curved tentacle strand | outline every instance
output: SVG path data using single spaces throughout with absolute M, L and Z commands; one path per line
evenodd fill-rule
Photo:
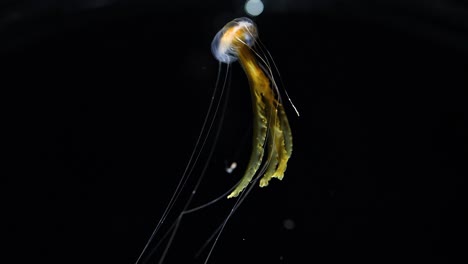
M 264 100 L 264 98 L 273 96 L 268 78 L 264 74 L 257 64 L 248 46 L 241 46 L 237 49 L 239 61 L 247 75 L 249 81 L 251 92 L 253 112 L 254 112 L 253 121 L 253 140 L 251 156 L 245 173 L 241 181 L 234 190 L 227 198 L 237 197 L 241 191 L 245 189 L 256 173 L 263 159 L 265 141 L 267 134 L 269 116 L 267 116 L 268 110 L 271 106 L 268 104 L 268 100 Z
M 283 107 L 281 105 L 278 110 L 279 111 L 280 121 L 280 125 L 282 129 L 284 138 L 284 148 L 282 148 L 283 152 L 283 156 L 284 157 L 280 158 L 280 163 L 278 167 L 277 174 L 273 176 L 281 180 L 283 177 L 287 167 L 287 163 L 290 157 L 291 157 L 293 144 L 291 131 L 287 117 Z
M 267 186 L 271 178 L 275 178 L 282 179 L 291 153 L 288 148 L 292 149 L 292 145 L 288 145 L 293 141 L 287 141 L 286 138 L 292 135 L 285 135 L 285 131 L 289 131 L 289 126 L 286 120 L 284 124 L 283 118 L 287 117 L 280 114 L 284 112 L 281 105 L 278 105 L 277 108 L 273 109 L 274 113 L 272 122 L 270 122 L 270 130 L 271 135 L 269 138 L 269 152 L 272 157 L 272 160 L 268 167 L 268 169 L 265 174 L 260 181 L 260 187 L 264 187 Z M 286 123 L 288 126 L 285 128 L 284 126 Z

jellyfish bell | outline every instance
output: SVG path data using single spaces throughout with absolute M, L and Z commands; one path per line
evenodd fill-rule
M 255 43 L 258 36 L 257 28 L 254 22 L 250 19 L 245 17 L 241 17 L 233 20 L 226 24 L 215 36 L 211 44 L 211 49 L 213 54 L 217 60 L 223 63 L 229 64 L 238 60 L 238 55 L 237 51 L 239 45 L 246 45 L 251 48 Z

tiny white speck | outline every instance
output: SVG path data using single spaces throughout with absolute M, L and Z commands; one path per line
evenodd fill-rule
M 236 162 L 232 162 L 230 166 L 226 168 L 226 172 L 228 173 L 232 173 L 237 166 L 237 163 Z

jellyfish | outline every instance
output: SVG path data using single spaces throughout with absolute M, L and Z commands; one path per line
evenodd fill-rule
M 292 135 L 288 120 L 278 86 L 275 80 L 273 69 L 278 71 L 271 56 L 258 39 L 257 27 L 251 19 L 243 17 L 233 20 L 225 25 L 215 36 L 212 42 L 211 49 L 214 56 L 220 64 L 214 92 L 194 148 L 185 169 L 173 194 L 158 223 L 139 256 L 135 264 L 147 263 L 152 254 L 160 247 L 164 247 L 157 263 L 163 263 L 167 253 L 184 216 L 201 210 L 213 204 L 226 198 L 237 198 L 232 208 L 219 226 L 202 247 L 199 253 L 211 243 L 209 251 L 203 263 L 207 263 L 224 228 L 232 215 L 242 203 L 258 181 L 261 188 L 268 185 L 270 180 L 274 178 L 282 180 L 284 176 L 292 151 Z M 158 235 L 163 227 L 164 223 L 178 201 L 191 176 L 214 126 L 215 119 L 221 104 L 221 100 L 215 101 L 215 94 L 220 93 L 222 98 L 225 89 L 230 66 L 235 60 L 239 62 L 247 77 L 251 94 L 253 119 L 252 148 L 249 160 L 241 178 L 231 189 L 214 199 L 202 205 L 190 208 L 193 198 L 201 183 L 214 150 L 215 143 L 211 148 L 202 170 L 188 198 L 183 202 L 183 206 L 170 226 L 163 235 Z M 234 161 L 225 171 L 230 174 L 238 165 Z M 221 71 L 223 64 L 227 65 L 226 75 L 222 82 Z M 213 136 L 217 139 L 221 128 L 220 123 Z M 297 110 L 284 90 L 289 101 L 298 115 Z M 157 240 L 157 245 L 152 247 L 153 240 Z
M 231 198 L 237 197 L 251 182 L 258 171 L 264 159 L 265 147 L 267 150 L 267 154 L 265 164 L 261 171 L 262 175 L 259 183 L 260 187 L 265 187 L 273 177 L 282 180 L 292 153 L 292 136 L 289 124 L 275 80 L 268 62 L 257 52 L 253 48 L 258 38 L 257 28 L 253 21 L 243 16 L 227 23 L 216 35 L 212 43 L 212 53 L 218 61 L 228 64 L 238 61 L 247 75 L 251 94 L 253 110 L 253 131 L 252 152 L 244 175 L 233 191 L 226 197 Z

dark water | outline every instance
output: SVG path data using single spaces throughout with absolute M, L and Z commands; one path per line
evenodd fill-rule
M 301 114 L 298 118 L 290 104 L 285 104 L 294 137 L 294 151 L 283 182 L 274 181 L 266 188 L 255 188 L 229 221 L 208 263 L 315 263 L 428 261 L 447 263 L 466 258 L 464 253 L 466 232 L 466 195 L 468 114 L 466 109 L 468 80 L 468 8 L 458 1 L 321 1 L 311 4 L 306 1 L 279 2 L 265 3 L 265 12 L 255 19 L 261 39 L 275 59 L 285 87 Z M 231 19 L 244 15 L 241 0 L 224 3 L 218 1 L 159 3 L 151 1 L 73 1 L 66 4 L 56 1 L 33 4 L 28 1 L 6 1 L 0 10 L 0 49 L 4 106 L 3 125 L 6 158 L 2 183 L 4 232 L 8 241 L 4 263 L 25 263 L 31 259 L 42 263 L 134 263 L 163 212 L 186 166 L 208 107 L 218 71 L 218 64 L 211 54 L 210 43 L 217 31 Z M 230 97 L 219 142 L 193 205 L 203 204 L 227 191 L 241 175 L 249 155 L 251 111 L 248 83 L 239 65 L 234 63 L 232 69 Z M 202 263 L 203 257 L 194 261 L 193 256 L 227 215 L 235 201 L 224 199 L 214 205 L 184 218 L 165 263 Z M 207 152 L 203 152 L 189 187 L 193 185 L 206 160 Z M 227 174 L 224 167 L 235 160 L 239 165 L 234 174 Z M 170 215 L 164 229 L 172 223 L 175 215 Z M 159 249 L 149 263 L 157 263 Z

